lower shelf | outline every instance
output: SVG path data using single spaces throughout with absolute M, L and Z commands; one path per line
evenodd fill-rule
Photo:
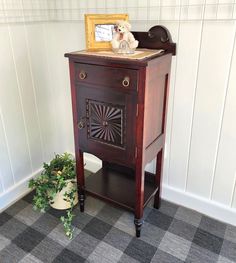
M 99 198 L 108 202 L 113 203 L 122 207 L 133 211 L 135 207 L 135 177 L 133 173 L 127 174 L 129 173 L 124 173 L 111 169 L 106 168 L 102 168 L 97 172 L 87 177 L 85 183 L 85 192 L 91 195 Z M 153 196 L 154 196 L 158 189 L 155 187 L 154 174 L 149 173 L 145 171 L 145 179 L 144 202 L 144 208 Z

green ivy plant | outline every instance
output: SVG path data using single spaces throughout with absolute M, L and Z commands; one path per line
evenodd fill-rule
M 55 195 L 63 189 L 70 182 L 75 183 L 76 174 L 75 171 L 75 161 L 71 154 L 67 153 L 61 154 L 63 155 L 56 154 L 49 164 L 45 163 L 43 165 L 44 169 L 40 176 L 35 179 L 31 179 L 29 182 L 29 188 L 35 189 L 35 194 L 33 198 L 34 209 L 39 211 L 44 212 L 48 209 L 53 202 Z M 70 208 L 66 212 L 66 216 L 61 216 L 60 219 L 64 227 L 65 233 L 70 239 L 73 237 L 73 233 L 72 220 L 74 216 L 73 211 L 75 198 L 76 188 L 72 188 L 69 192 L 65 192 L 64 196 L 64 200 L 70 203 Z

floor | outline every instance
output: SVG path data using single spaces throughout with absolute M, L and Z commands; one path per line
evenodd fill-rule
M 218 262 L 225 263 L 236 262 L 236 228 L 232 226 L 216 221 L 194 211 L 163 201 L 160 210 L 156 210 L 150 207 L 145 208 L 145 222 L 143 226 L 141 239 L 134 238 L 133 214 L 126 211 L 118 209 L 90 197 L 86 198 L 86 208 L 84 213 L 80 213 L 78 208 L 74 209 L 76 216 L 73 223 L 75 228 L 74 237 L 71 241 L 66 238 L 59 220 L 60 212 L 52 209 L 43 214 L 32 210 L 32 194 L 31 193 L 0 214 L 0 263 L 22 262 L 26 263 L 47 262 L 84 262 L 107 263 L 118 262 L 122 263 L 153 262 L 163 263 L 182 262 Z

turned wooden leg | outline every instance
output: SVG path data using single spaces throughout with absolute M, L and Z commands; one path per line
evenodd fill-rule
M 155 195 L 154 200 L 154 208 L 159 209 L 161 204 L 160 195 L 160 185 L 162 170 L 162 161 L 163 163 L 162 158 L 163 152 L 162 148 L 158 153 L 156 159 L 156 166 L 155 179 L 156 187 L 158 187 L 158 190 Z
M 143 222 L 143 212 L 144 194 L 144 175 L 145 177 L 144 169 L 141 164 L 140 166 L 136 166 L 136 173 L 135 177 L 136 183 L 136 193 L 135 212 L 135 216 L 134 221 L 136 232 L 136 237 L 140 237 L 141 233 L 141 230 Z
M 83 212 L 84 212 L 84 208 L 85 198 L 84 191 L 83 190 L 79 190 L 78 195 L 79 199 L 80 211 Z
M 80 211 L 83 212 L 84 212 L 84 203 L 85 199 L 84 188 L 85 181 L 84 174 L 84 165 L 83 156 L 83 152 L 79 150 L 80 151 L 76 152 L 76 170 L 77 178 L 78 194 L 80 207 Z
M 134 218 L 134 222 L 136 231 L 136 237 L 140 237 L 141 235 L 141 229 L 143 224 L 143 220 L 141 219 Z

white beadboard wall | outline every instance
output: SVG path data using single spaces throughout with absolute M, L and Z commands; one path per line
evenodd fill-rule
M 25 194 L 28 190 L 27 184 L 29 179 L 41 172 L 43 162 L 49 161 L 55 153 L 61 153 L 65 151 L 72 151 L 73 140 L 71 108 L 68 71 L 66 60 L 63 56 L 67 44 L 59 30 L 54 32 L 54 27 L 50 22 L 50 6 L 47 1 L 6 0 L 0 2 L 0 51 L 1 55 L 0 66 L 0 185 L 0 211 Z M 69 50 L 78 48 L 79 41 L 67 45 Z M 58 47 L 57 42 L 63 40 L 63 46 Z
M 3 55 L 0 64 L 0 158 L 0 210 L 25 193 L 27 179 L 39 172 L 43 161 L 47 161 L 52 157 L 54 152 L 74 151 L 68 69 L 67 60 L 62 56 L 66 52 L 85 48 L 83 14 L 88 13 L 128 13 L 134 30 L 147 30 L 152 26 L 158 24 L 165 25 L 170 31 L 174 40 L 177 44 L 177 56 L 173 58 L 171 83 L 169 100 L 162 197 L 166 199 L 186 206 L 232 224 L 236 225 L 236 123 L 234 119 L 236 115 L 236 49 L 235 45 L 236 27 L 236 0 L 137 0 L 90 0 L 86 1 L 70 0 L 5 0 L 0 2 L 0 50 Z M 99 162 L 88 154 L 86 160 L 88 169 L 94 170 L 99 166 Z M 154 171 L 154 161 L 146 168 Z

